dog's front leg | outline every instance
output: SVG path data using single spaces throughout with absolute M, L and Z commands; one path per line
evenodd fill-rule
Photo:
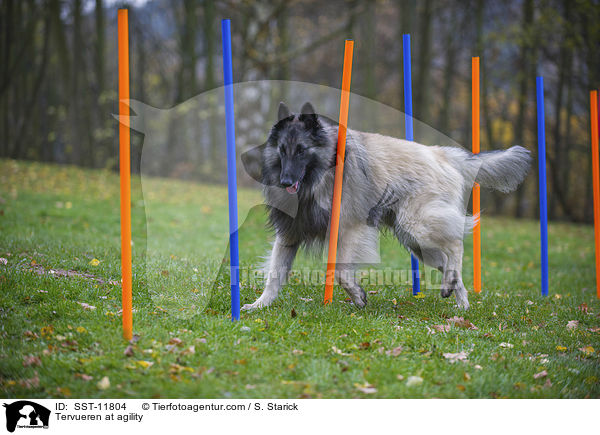
M 277 298 L 279 290 L 285 283 L 298 249 L 298 244 L 287 245 L 281 238 L 277 237 L 273 246 L 273 249 L 266 268 L 266 282 L 265 289 L 261 296 L 252 304 L 245 304 L 241 310 L 252 310 L 268 306 Z

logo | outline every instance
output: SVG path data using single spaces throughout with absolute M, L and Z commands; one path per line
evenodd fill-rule
M 14 432 L 16 428 L 31 428 L 29 429 L 42 428 L 47 429 L 49 424 L 50 415 L 51 411 L 43 406 L 31 401 L 22 400 L 7 404 L 2 404 L 6 409 L 6 427 L 9 432 Z

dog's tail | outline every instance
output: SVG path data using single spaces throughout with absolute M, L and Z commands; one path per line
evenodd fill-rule
M 475 181 L 485 188 L 491 188 L 506 193 L 514 191 L 525 178 L 530 167 L 532 159 L 530 151 L 520 146 L 514 146 L 506 150 L 488 151 L 472 155 L 472 157 L 479 165 L 477 173 L 475 177 Z

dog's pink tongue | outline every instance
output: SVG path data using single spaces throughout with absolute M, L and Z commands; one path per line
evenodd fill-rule
M 293 194 L 297 192 L 298 188 L 298 183 L 297 181 L 294 185 L 286 187 L 286 191 L 291 194 Z

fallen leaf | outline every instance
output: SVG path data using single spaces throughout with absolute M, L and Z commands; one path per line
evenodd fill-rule
M 96 307 L 83 302 L 76 302 L 79 304 L 86 310 L 95 310 L 96 308 Z
M 85 328 L 82 326 L 78 326 L 76 329 L 77 332 L 80 333 L 85 333 L 87 332 L 86 328 Z
M 169 340 L 168 344 L 178 346 L 182 345 L 183 341 L 180 339 L 176 337 L 174 337 Z
M 108 377 L 106 376 L 105 376 L 96 384 L 98 389 L 103 390 L 105 390 L 109 388 L 110 386 L 110 381 Z
M 35 366 L 40 366 L 41 364 L 41 360 L 39 357 L 31 355 L 27 355 L 29 356 L 24 356 L 23 361 L 23 365 L 24 367 Z
M 566 326 L 568 328 L 566 329 L 572 330 L 576 329 L 578 327 L 579 321 L 575 320 L 572 320 L 568 322 Z
M 297 349 L 293 349 L 292 353 L 295 355 L 301 355 L 305 352 L 303 350 Z
M 362 385 L 358 384 L 355 384 L 355 387 L 360 391 L 365 394 L 373 394 L 377 392 L 377 389 L 372 385 L 368 383 L 366 383 Z
M 419 376 L 409 376 L 407 380 L 407 381 L 406 385 L 410 387 L 420 385 L 423 383 L 423 378 Z
M 57 390 L 57 393 L 66 397 L 68 397 L 72 395 L 71 390 L 67 387 L 57 387 L 56 392 Z
M 39 387 L 40 383 L 39 377 L 37 372 L 35 372 L 35 374 L 32 378 L 19 380 L 19 384 L 22 388 L 26 389 L 30 389 Z
M 556 347 L 557 352 L 558 351 L 563 352 L 567 350 L 567 347 L 558 345 Z
M 54 328 L 52 325 L 50 325 L 46 326 L 41 328 L 41 333 L 42 337 L 46 338 L 51 336 L 54 332 Z
M 432 325 L 433 330 L 439 332 L 449 332 L 451 328 L 451 325 L 449 324 L 445 324 L 447 325 Z M 431 331 L 432 334 L 436 332 Z
M 77 373 L 74 375 L 76 379 L 77 378 L 81 379 L 87 382 L 88 381 L 92 380 L 93 378 L 92 376 L 82 373 Z
M 333 347 L 331 348 L 333 352 L 339 355 L 345 356 L 349 356 L 352 354 L 348 353 L 345 353 L 340 350 L 340 349 L 335 346 L 331 346 Z
M 471 377 L 469 373 L 465 372 L 463 375 L 463 379 L 466 381 L 470 381 L 471 379 Z
M 468 356 L 466 352 L 462 351 L 461 352 L 455 353 L 444 353 L 443 355 L 450 363 L 454 363 L 458 361 L 467 361 Z
M 393 349 L 386 351 L 386 355 L 393 356 L 395 357 L 400 355 L 402 353 L 403 349 L 403 347 L 402 346 L 398 346 L 394 348 Z
M 455 316 L 447 320 L 448 324 L 467 329 L 473 330 L 477 330 L 478 328 L 468 320 L 467 320 L 462 317 Z
M 195 354 L 195 346 L 193 345 L 185 349 L 181 352 L 181 355 L 188 355 Z
M 585 303 L 580 304 L 578 308 L 581 311 L 586 314 L 588 314 L 588 307 L 587 303 L 583 302 Z
M 291 317 L 294 318 L 298 315 L 297 314 L 294 308 L 292 308 L 291 313 Z
M 308 298 L 300 297 L 300 301 L 301 300 L 305 302 L 310 302 L 314 300 L 312 298 Z
M 504 342 L 500 343 L 499 347 L 508 348 L 512 348 L 515 346 L 512 344 L 507 342 Z
M 365 350 L 369 348 L 370 348 L 371 345 L 370 342 L 362 342 L 359 346 L 359 348 Z
M 154 363 L 155 362 L 143 360 L 139 360 L 135 362 L 137 365 L 143 368 L 147 368 L 151 367 Z
M 578 349 L 587 355 L 585 356 L 588 356 L 592 355 L 595 351 L 595 349 L 591 346 L 586 346 Z
M 133 345 L 129 345 L 125 348 L 124 353 L 124 355 L 130 357 L 134 355 Z
M 538 379 L 546 377 L 548 374 L 549 373 L 545 370 L 542 371 L 533 375 L 534 380 L 535 379 Z
M 404 380 L 404 376 L 400 374 L 399 374 L 396 376 L 399 381 L 400 381 Z
M 96 258 L 92 259 L 89 263 L 90 265 L 95 267 L 99 265 L 100 263 L 101 262 L 97 259 Z
M 29 330 L 28 330 L 24 332 L 24 336 L 30 339 L 39 339 L 39 337 L 36 333 Z

